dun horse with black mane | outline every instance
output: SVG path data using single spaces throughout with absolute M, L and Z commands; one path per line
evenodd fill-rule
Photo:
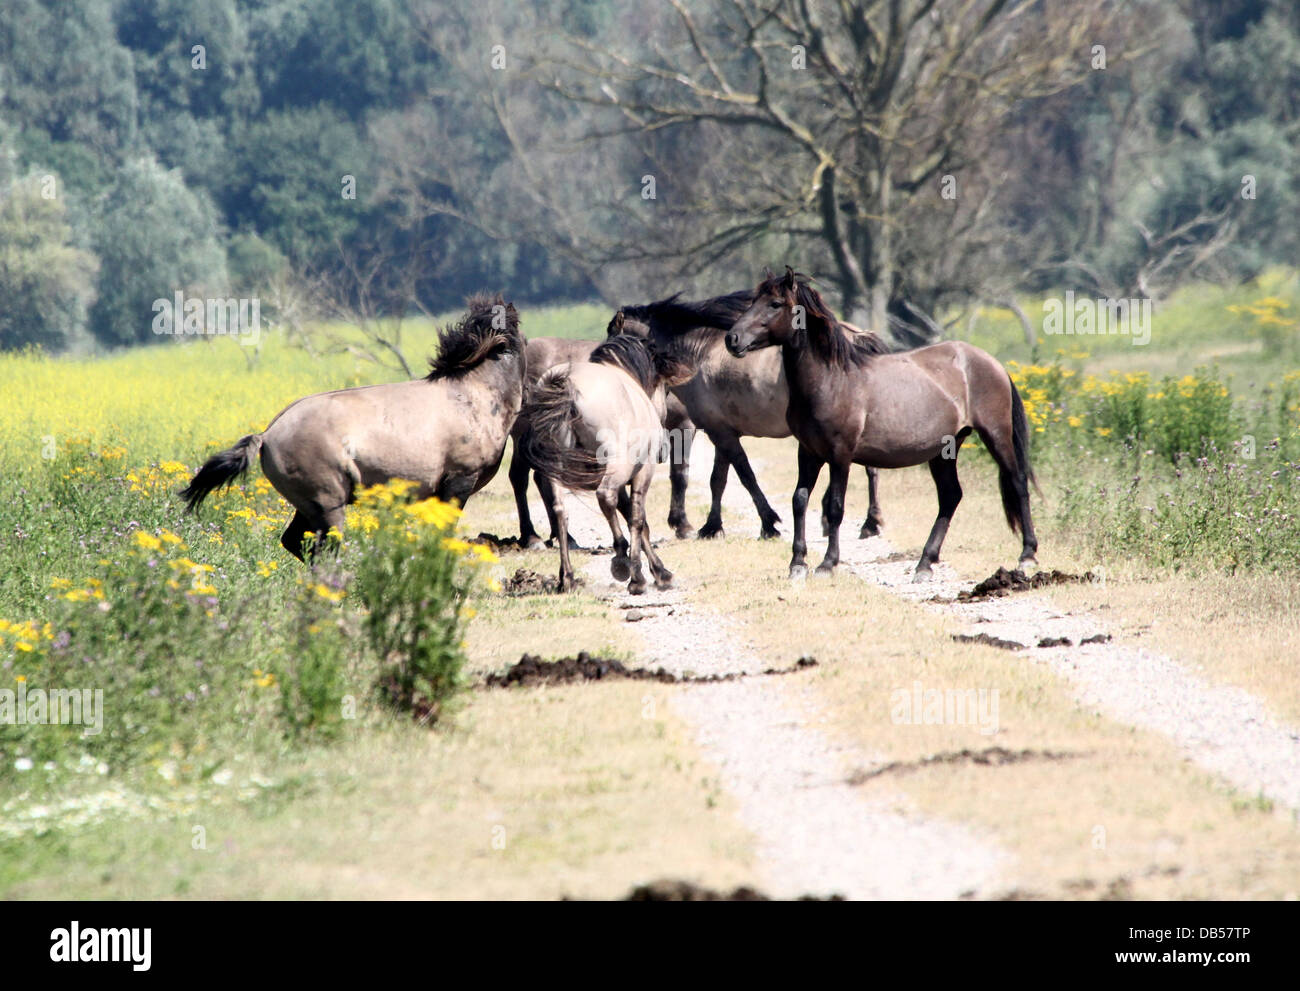
M 830 573 L 839 560 L 839 531 L 849 470 L 854 463 L 879 468 L 897 468 L 928 463 L 938 493 L 939 511 L 916 568 L 915 581 L 927 580 L 962 494 L 955 461 L 962 442 L 974 429 L 998 465 L 1002 501 L 1008 524 L 1022 535 L 1021 568 L 1034 565 L 1037 543 L 1030 514 L 1029 484 L 1034 479 L 1028 456 L 1028 424 L 1021 398 L 1005 369 L 988 353 L 964 342 L 945 342 L 902 353 L 891 353 L 876 335 L 851 333 L 837 320 L 805 278 L 788 269 L 784 277 L 770 275 L 759 285 L 753 303 L 727 334 L 726 347 L 736 357 L 764 348 L 780 347 L 790 394 L 788 424 L 799 443 L 797 487 L 793 498 L 794 534 L 790 576 L 806 575 L 805 513 L 809 496 L 824 464 L 830 463 L 830 486 L 824 504 L 829 542 L 818 572 Z
M 692 372 L 687 365 L 656 350 L 651 342 L 622 334 L 606 340 L 593 351 L 588 362 L 554 367 L 541 377 L 521 412 L 529 426 L 518 445 L 528 463 L 555 483 L 554 507 L 561 562 L 559 588 L 568 592 L 575 583 L 570 560 L 563 488 L 595 492 L 615 544 L 611 572 L 616 581 L 628 581 L 632 595 L 646 591 L 640 558 L 644 551 L 658 588 L 668 588 L 673 578 L 653 549 L 645 513 L 645 500 L 657 463 L 665 459 L 663 421 L 666 414 L 665 388 L 688 379 Z M 617 516 L 620 510 L 627 519 L 630 540 L 624 537 Z
M 344 525 L 344 507 L 353 501 L 355 487 L 374 485 L 399 477 L 420 483 L 414 496 L 464 502 L 494 477 L 523 398 L 525 367 L 524 343 L 515 307 L 502 299 L 481 294 L 470 298 L 466 317 L 440 332 L 438 352 L 425 379 L 325 392 L 300 399 L 279 413 L 264 432 L 244 437 L 230 449 L 210 457 L 180 494 L 193 512 L 211 492 L 245 474 L 257 454 L 266 477 L 296 511 L 280 540 L 284 547 L 301 560 L 306 533 L 321 535 Z

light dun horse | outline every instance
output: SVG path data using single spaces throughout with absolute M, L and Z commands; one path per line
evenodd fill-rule
M 591 353 L 590 362 L 556 366 L 546 373 L 531 393 L 521 413 L 530 423 L 519 447 L 529 464 L 556 483 L 554 506 L 561 561 L 559 590 L 570 591 L 574 584 L 563 501 L 564 488 L 594 492 L 612 533 L 614 548 L 611 573 L 617 582 L 629 581 L 629 593 L 642 594 L 646 587 L 640 557 L 644 551 L 658 588 L 671 587 L 672 576 L 652 548 L 644 501 L 658 462 L 664 459 L 665 388 L 685 380 L 692 373 L 686 365 L 657 351 L 650 343 L 624 334 L 606 340 Z M 630 540 L 624 537 L 617 517 L 621 509 L 627 520 Z
M 916 568 L 915 581 L 928 579 L 961 494 L 955 458 L 963 440 L 975 429 L 998 466 L 1002 500 L 1008 524 L 1022 535 L 1021 567 L 1034 565 L 1037 545 L 1030 514 L 1028 483 L 1034 479 L 1028 456 L 1028 425 L 1022 401 L 1006 370 L 988 353 L 964 342 L 945 342 L 903 353 L 889 353 L 878 337 L 848 333 L 804 278 L 787 269 L 785 277 L 769 276 L 757 289 L 755 301 L 727 334 L 726 348 L 737 357 L 762 348 L 779 347 L 790 391 L 788 423 L 799 443 L 797 487 L 793 498 L 794 532 L 790 576 L 806 575 L 805 513 L 809 496 L 824 463 L 831 464 L 830 487 L 824 504 L 829 538 L 827 552 L 817 572 L 830 573 L 839 560 L 839 533 L 849 468 L 855 463 L 880 468 L 896 468 L 928 463 L 938 494 L 939 512 Z
M 592 340 L 544 337 L 530 339 L 526 346 L 528 387 L 533 387 L 549 369 L 560 364 L 586 362 L 600 342 Z M 528 431 L 528 416 L 520 415 L 512 432 L 515 453 L 512 457 L 509 474 L 519 520 L 520 546 L 527 548 L 540 545 L 542 541 L 532 522 L 527 496 L 530 468 L 525 458 L 519 455 L 520 438 Z M 689 526 L 685 521 L 684 501 L 689 463 L 684 454 L 669 461 L 672 496 L 668 525 L 676 527 L 678 537 L 689 536 Z M 664 428 L 686 438 L 684 453 L 695 430 L 681 402 L 671 394 L 667 396 L 667 414 L 664 421 Z M 554 513 L 554 494 L 549 481 L 543 473 L 532 471 L 533 476 L 549 521 L 552 542 L 557 539 L 556 520 Z M 566 534 L 571 549 L 580 546 L 571 534 Z M 675 513 L 680 513 L 681 525 L 675 524 Z
M 723 535 L 722 500 L 731 466 L 750 495 L 761 521 L 761 538 L 777 538 L 780 519 L 762 492 L 739 438 L 746 436 L 780 438 L 791 436 L 785 413 L 790 398 L 779 350 L 757 351 L 737 361 L 725 352 L 724 335 L 754 301 L 754 291 L 746 290 L 695 302 L 680 301 L 676 295 L 657 302 L 620 308 L 606 330 L 609 335 L 624 333 L 652 339 L 658 348 L 683 358 L 696 368 L 695 376 L 672 390 L 694 427 L 704 431 L 716 449 L 711 477 L 711 509 L 697 537 L 709 538 Z M 672 465 L 674 472 L 669 524 L 680 538 L 690 534 L 684 503 L 691 436 L 685 436 Z M 877 470 L 868 467 L 870 506 L 859 536 L 864 538 L 879 533 L 884 523 L 877 501 Z
M 235 446 L 208 459 L 181 494 L 193 512 L 209 493 L 244 474 L 257 454 L 267 478 L 296 511 L 280 540 L 285 549 L 302 560 L 305 533 L 344 528 L 344 507 L 352 501 L 355 488 L 401 478 L 419 482 L 415 497 L 465 501 L 494 477 L 523 398 L 525 366 L 524 344 L 515 307 L 498 296 L 477 295 L 468 301 L 468 315 L 439 334 L 439 349 L 427 377 L 410 381 L 326 392 L 300 399 L 279 413 L 263 433 L 245 436 Z

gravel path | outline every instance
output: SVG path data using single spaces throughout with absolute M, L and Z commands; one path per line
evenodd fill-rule
M 895 550 L 884 538 L 842 539 L 841 548 L 842 565 L 864 580 L 959 620 L 963 633 L 987 635 L 1026 646 L 1022 654 L 1030 663 L 1044 663 L 1073 686 L 1079 704 L 1120 722 L 1159 732 L 1175 742 L 1187 758 L 1221 777 L 1249 796 L 1262 795 L 1294 810 L 1300 810 L 1300 731 L 1275 719 L 1261 700 L 1238 688 L 1214 684 L 1175 659 L 1140 648 L 1111 643 L 1079 644 L 1082 639 L 1110 632 L 1094 614 L 1064 612 L 1042 593 L 1023 593 L 970 603 L 932 603 L 932 597 L 950 598 L 974 586 L 943 563 L 936 565 L 934 581 L 912 585 L 913 561 L 886 561 Z M 820 534 L 820 523 L 809 511 L 810 563 L 814 563 L 812 534 Z M 1043 639 L 1068 637 L 1072 646 L 1038 648 Z
M 838 894 L 857 899 L 951 899 L 996 887 L 1011 857 L 966 827 L 920 816 L 907 810 L 905 797 L 869 800 L 845 781 L 853 768 L 880 763 L 879 757 L 835 743 L 818 727 L 824 720 L 813 700 L 815 692 L 799 685 L 798 675 L 675 688 L 669 697 L 673 711 L 689 724 L 706 757 L 718 766 L 721 783 L 736 801 L 741 821 L 755 835 L 758 866 L 755 884 L 777 898 Z M 609 577 L 609 558 L 599 554 L 582 568 L 590 592 L 609 600 L 619 616 L 627 616 L 631 605 L 640 616 L 635 625 L 644 642 L 639 662 L 683 673 L 756 672 L 770 666 L 743 645 L 741 633 L 730 619 L 695 607 L 684 588 L 632 597 Z M 586 499 L 570 500 L 571 532 L 580 540 L 609 544 L 605 524 Z M 757 535 L 758 521 L 742 487 L 733 483 L 724 499 L 730 531 Z M 702 438 L 693 452 L 692 484 L 706 486 L 713 451 Z
M 756 836 L 761 885 L 777 897 L 838 893 L 853 898 L 951 898 L 970 893 L 989 893 L 1013 865 L 1013 857 L 964 826 L 925 818 L 907 811 L 906 799 L 870 802 L 844 781 L 851 768 L 881 763 L 879 758 L 835 743 L 818 726 L 824 721 L 809 690 L 794 676 L 675 688 L 671 707 L 688 722 L 707 757 L 719 766 L 722 784 L 738 803 L 741 820 Z M 842 568 L 894 594 L 956 619 L 963 631 L 1022 644 L 1025 661 L 1045 664 L 1071 684 L 1079 704 L 1121 722 L 1165 734 L 1193 761 L 1251 796 L 1258 794 L 1300 811 L 1300 732 L 1274 718 L 1261 700 L 1240 689 L 1214 684 L 1174 659 L 1143 649 L 1108 643 L 1080 645 L 1081 640 L 1111 631 L 1092 613 L 1063 611 L 1039 592 L 968 603 L 928 601 L 936 597 L 950 599 L 974 585 L 940 562 L 931 583 L 912 585 L 913 560 L 888 560 L 896 551 L 883 537 L 861 541 L 842 531 Z M 698 610 L 683 587 L 633 598 L 609 578 L 608 557 L 596 556 L 583 569 L 591 591 L 610 600 L 620 618 L 636 609 L 644 663 L 682 673 L 756 672 L 768 666 L 742 643 L 744 632 L 726 617 Z M 588 546 L 609 546 L 609 533 L 591 498 L 570 499 L 571 531 Z M 759 524 L 747 495 L 733 477 L 723 500 L 728 533 L 756 538 Z M 713 449 L 702 436 L 692 453 L 691 490 L 707 492 Z M 814 502 L 807 519 L 810 564 L 816 562 L 825 544 Z M 1072 646 L 1038 648 L 1039 641 L 1067 637 Z M 666 471 L 655 484 L 667 486 Z

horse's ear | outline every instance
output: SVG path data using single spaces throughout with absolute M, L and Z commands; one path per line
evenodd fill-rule
M 784 288 L 788 291 L 795 291 L 797 284 L 797 276 L 793 269 L 787 265 L 784 279 L 782 283 Z
M 610 325 L 610 332 L 613 334 L 620 334 L 623 332 L 625 323 L 625 314 L 624 310 L 620 308 L 616 313 Z

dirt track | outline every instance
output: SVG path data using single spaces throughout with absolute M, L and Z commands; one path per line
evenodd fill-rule
M 797 679 L 760 679 L 672 689 L 671 708 L 686 720 L 738 805 L 742 822 L 755 836 L 761 869 L 754 883 L 777 897 L 841 894 L 854 898 L 912 898 L 997 897 L 1012 889 L 1016 859 L 976 828 L 914 813 L 902 793 L 885 802 L 865 799 L 853 784 L 891 765 L 881 757 L 832 740 L 818 727 L 826 721 L 814 697 Z M 1071 686 L 1079 707 L 1168 736 L 1188 758 L 1246 794 L 1258 794 L 1292 809 L 1300 809 L 1300 732 L 1274 718 L 1261 700 L 1240 690 L 1210 683 L 1173 658 L 1111 642 L 1106 624 L 1090 611 L 1064 612 L 1040 594 L 963 599 L 981 576 L 960 576 L 941 562 L 931 583 L 912 585 L 912 562 L 881 537 L 860 541 L 845 533 L 841 570 L 950 619 L 961 635 L 1019 648 L 1023 664 L 1042 664 Z M 644 649 L 637 656 L 645 665 L 696 676 L 761 671 L 772 663 L 746 646 L 743 632 L 727 617 L 693 604 L 689 585 L 632 598 L 609 577 L 609 557 L 595 554 L 582 568 L 588 591 L 611 603 L 611 621 L 633 620 Z M 586 498 L 569 501 L 573 533 L 588 546 L 608 545 L 607 529 Z M 757 522 L 745 492 L 733 483 L 725 497 L 728 534 L 757 537 Z M 701 439 L 693 460 L 691 485 L 706 489 L 711 451 Z M 818 515 L 809 508 L 810 562 L 824 549 Z

